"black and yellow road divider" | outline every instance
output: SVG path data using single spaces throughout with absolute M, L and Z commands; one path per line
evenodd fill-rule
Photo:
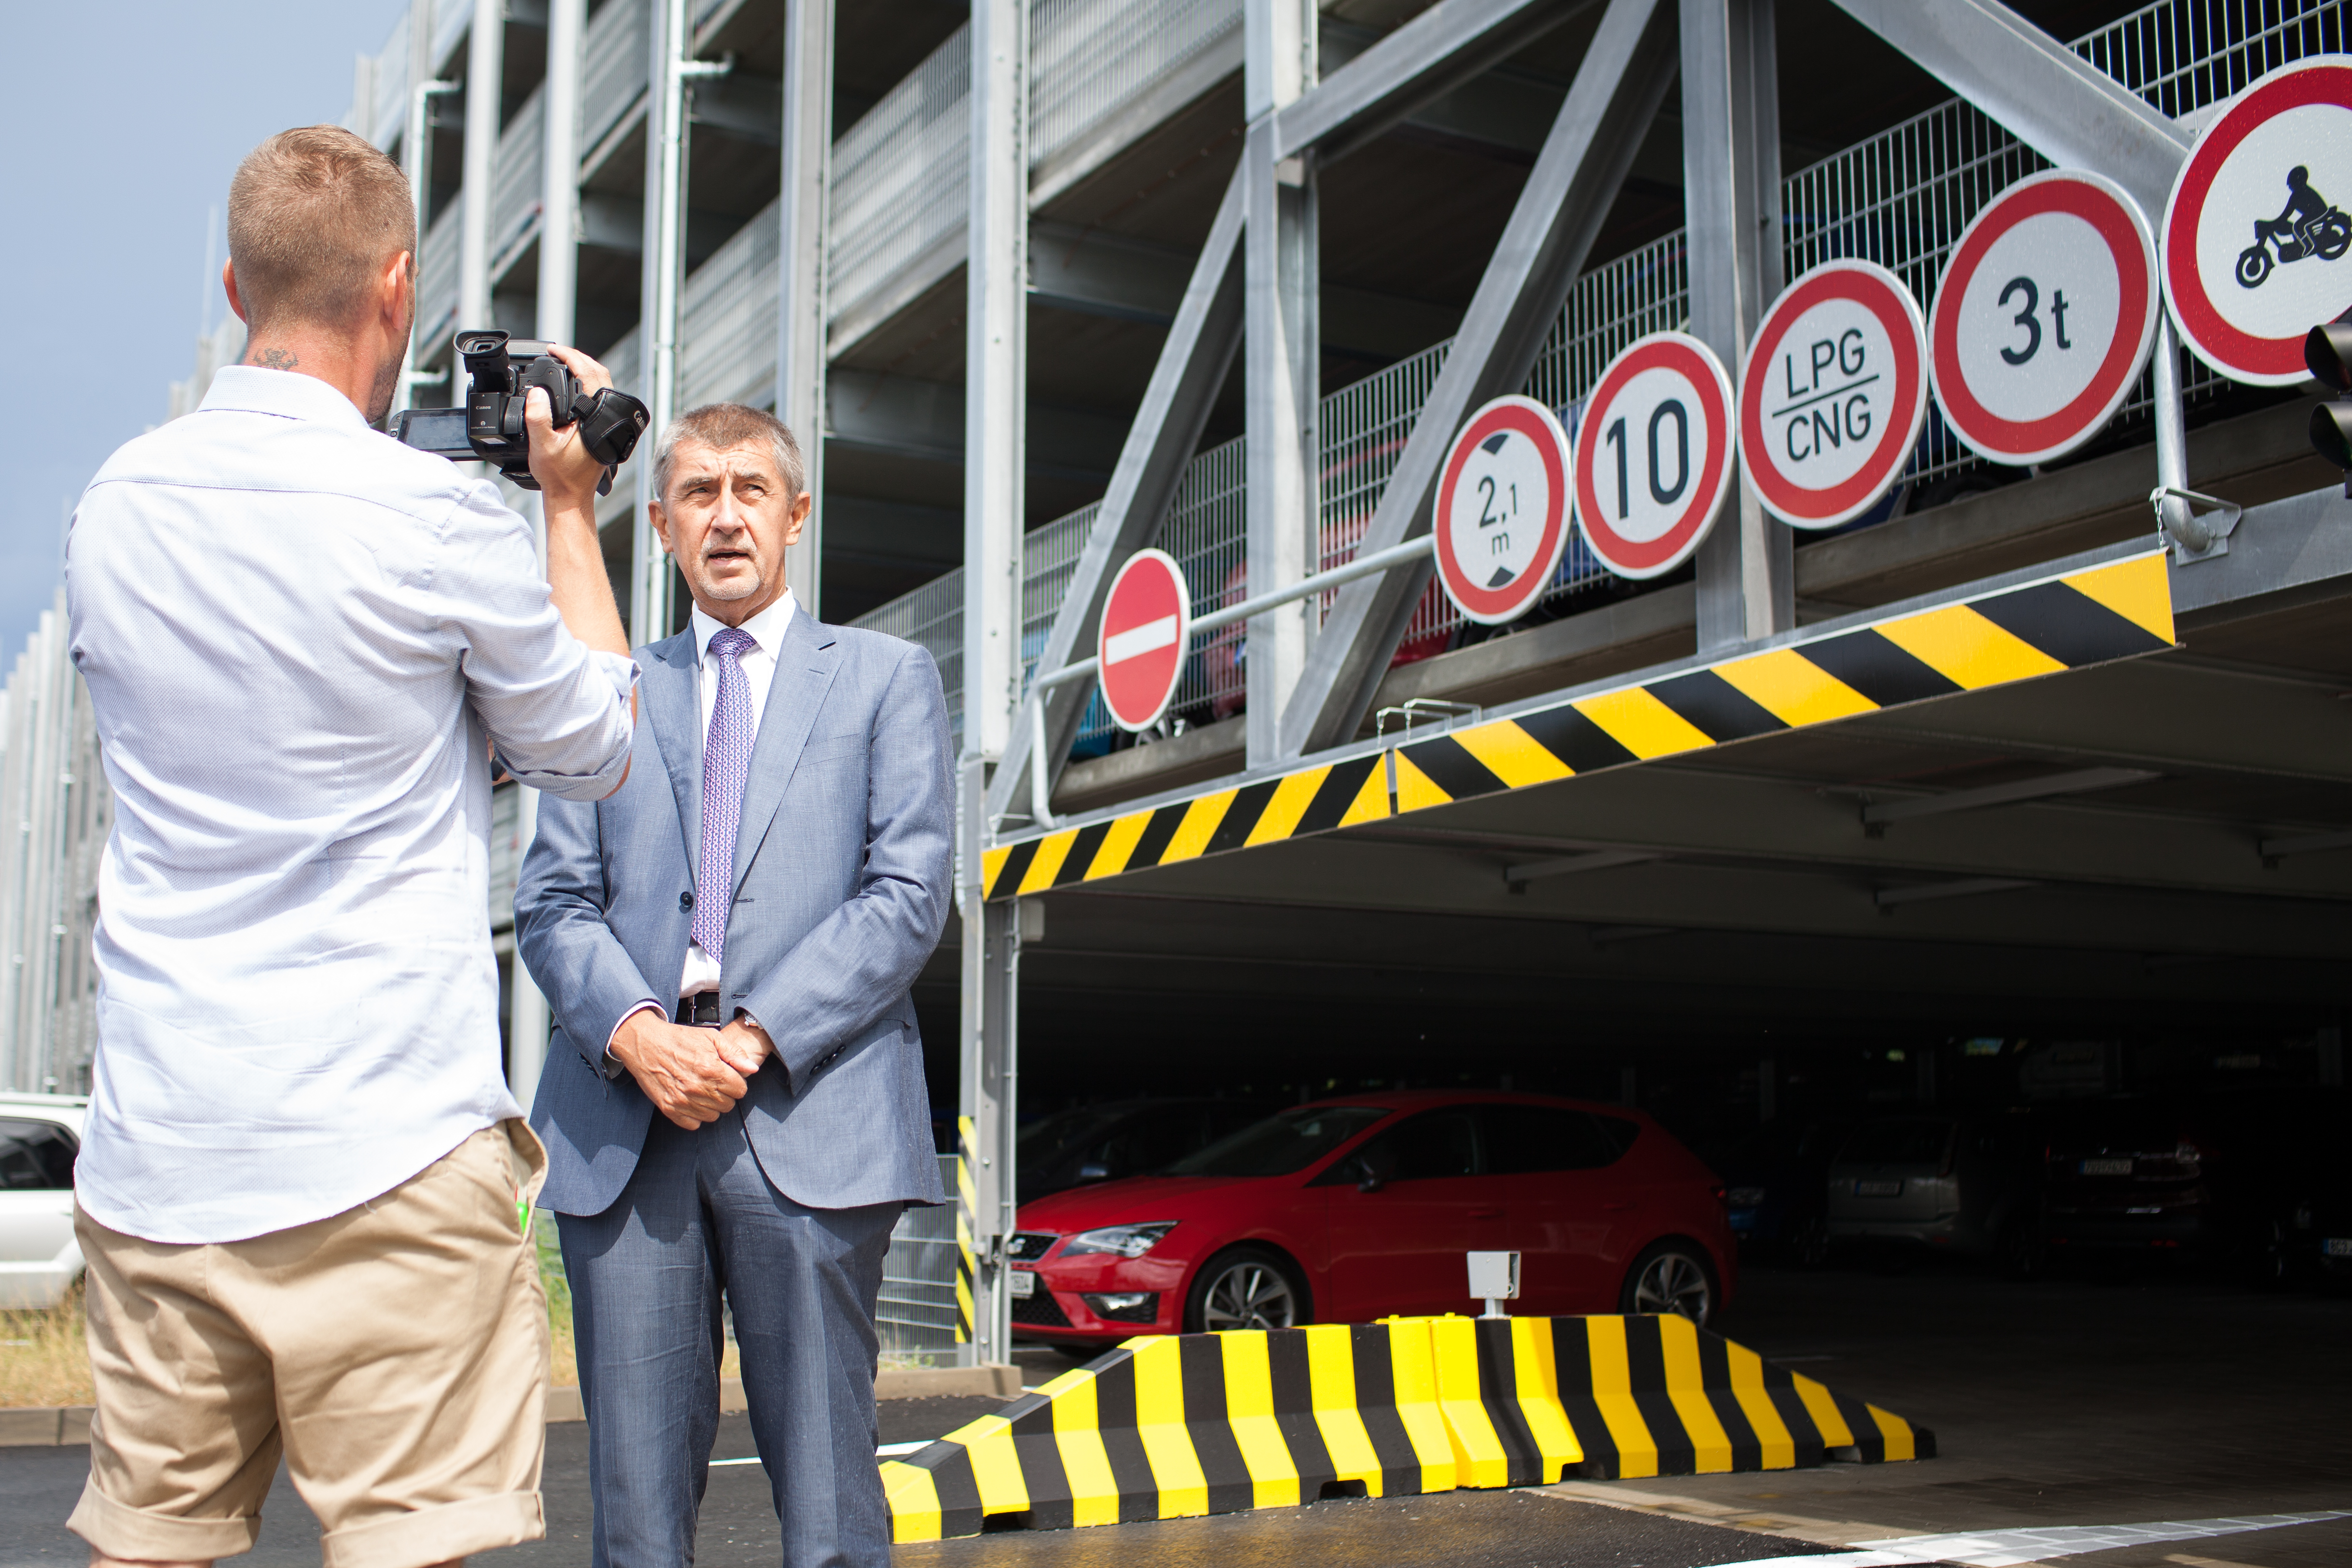
M 982 1230 L 972 1175 L 974 1132 L 974 1118 L 960 1117 L 956 1170 L 957 1186 L 956 1241 L 957 1245 L 956 1304 L 956 1343 L 969 1343 L 974 1341 L 974 1287 L 976 1270 L 974 1238 Z
M 1933 1457 L 1933 1437 L 1895 1416 L 1843 1397 L 1675 1318 L 1392 1319 L 1378 1324 L 1139 1338 L 911 1456 L 881 1465 L 897 1542 L 976 1534 L 991 1517 L 1047 1529 L 1175 1518 L 1297 1504 L 1331 1496 L 1398 1496 L 1556 1481 L 1565 1474 L 1591 1479 L 1795 1468 L 1843 1457 L 1869 1462 Z
M 2000 590 L 1416 739 L 1407 737 L 1372 752 L 988 849 L 982 867 L 988 899 L 1019 896 L 1321 832 L 1475 798 L 2168 649 L 2175 644 L 2165 553 L 2158 550 Z

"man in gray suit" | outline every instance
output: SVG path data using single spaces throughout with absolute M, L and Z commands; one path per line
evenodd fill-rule
M 597 805 L 544 800 L 516 895 L 520 948 L 559 1022 L 531 1118 L 551 1155 L 541 1203 L 558 1214 L 590 1433 L 596 1568 L 672 1568 L 689 1561 L 718 1413 L 722 1294 L 731 1309 L 751 1426 L 781 1520 L 786 1568 L 882 1568 L 889 1531 L 876 1461 L 874 1313 L 891 1228 L 905 1204 L 941 1202 L 911 984 L 940 937 L 949 897 L 950 741 L 939 675 L 927 652 L 893 637 L 820 623 L 793 605 L 782 565 L 812 507 L 794 437 L 766 413 L 715 404 L 680 417 L 657 443 L 652 522 L 686 576 L 695 604 L 688 630 L 638 650 L 644 715 L 627 784 Z

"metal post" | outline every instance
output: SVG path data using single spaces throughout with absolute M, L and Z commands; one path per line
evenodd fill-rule
M 460 240 L 458 327 L 462 329 L 490 327 L 489 234 L 497 149 L 501 125 L 505 5 L 502 0 L 476 0 L 468 47 Z
M 785 575 L 803 610 L 820 615 L 827 311 L 825 284 L 829 206 L 834 0 L 785 0 L 784 84 L 782 97 L 780 271 L 775 409 L 799 439 L 803 452 L 807 491 L 819 499 L 798 543 L 786 551 Z
M 550 0 L 544 106 L 543 186 L 536 330 L 542 340 L 571 345 L 576 333 L 580 84 L 586 0 Z
M 411 11 L 410 29 L 411 49 L 408 114 L 403 135 L 402 163 L 411 188 L 415 217 L 416 248 L 415 262 L 421 284 L 422 252 L 430 215 L 432 99 L 457 91 L 457 84 L 431 78 L 431 0 L 415 0 Z M 394 393 L 393 413 L 412 407 L 416 346 L 413 337 Z
M 1738 371 L 1761 315 L 1783 286 L 1774 0 L 1680 0 L 1681 91 L 1692 331 Z M 1765 512 L 1745 472 L 1697 556 L 1697 644 L 1705 652 L 1762 638 L 1794 626 L 1792 531 Z
M 2151 361 L 2154 370 L 2152 407 L 2158 488 L 2178 492 L 2189 489 L 2178 337 L 2168 311 L 2159 310 Z M 2176 539 L 2186 537 L 2200 543 L 2211 542 L 2197 527 L 2189 501 L 2178 495 L 2166 495 L 2157 500 L 2158 514 L 2166 534 Z
M 1315 81 L 1317 13 L 1313 0 L 1248 0 L 1245 8 L 1244 282 L 1248 588 L 1253 596 L 1284 589 L 1320 566 L 1318 531 L 1318 273 L 1313 154 L 1277 159 L 1276 115 Z M 1254 620 L 1245 637 L 1247 762 L 1254 768 L 1278 758 L 1280 716 L 1303 671 L 1312 631 L 1319 619 L 1314 607 L 1300 601 Z
M 1015 1226 L 1016 1197 L 1013 1134 L 1017 1113 L 1019 905 L 1013 899 L 989 904 L 982 896 L 980 848 L 983 841 L 987 765 L 968 756 L 959 772 L 958 900 L 961 920 L 961 1012 L 959 1108 L 963 1181 L 959 1184 L 959 1228 L 971 1259 L 971 1336 L 957 1349 L 961 1365 L 1010 1363 L 1010 1301 L 1006 1289 L 1004 1247 Z

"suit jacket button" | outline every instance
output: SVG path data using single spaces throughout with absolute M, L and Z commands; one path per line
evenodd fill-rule
M 682 892 L 679 897 L 679 907 L 681 911 L 689 911 L 694 905 L 694 896 L 691 891 Z

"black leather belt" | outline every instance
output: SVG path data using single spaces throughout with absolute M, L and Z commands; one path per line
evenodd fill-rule
M 674 1022 L 683 1026 L 721 1027 L 723 1021 L 720 1016 L 720 994 L 715 989 L 679 998 L 674 1016 Z

